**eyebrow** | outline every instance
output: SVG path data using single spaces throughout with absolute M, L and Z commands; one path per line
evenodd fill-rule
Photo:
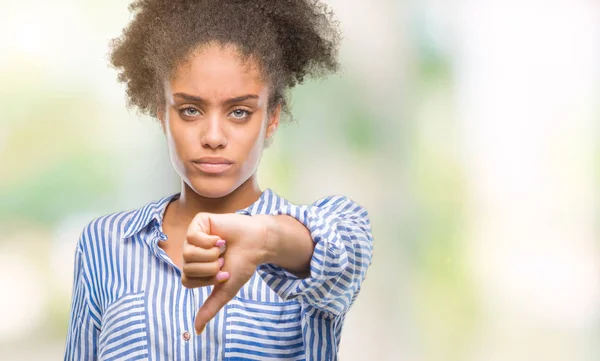
M 206 100 L 200 97 L 184 93 L 176 93 L 172 95 L 175 97 L 181 98 L 185 100 L 204 104 L 208 103 Z M 259 96 L 254 94 L 248 94 L 228 99 L 223 102 L 225 104 L 229 104 L 241 102 L 250 99 L 259 99 Z

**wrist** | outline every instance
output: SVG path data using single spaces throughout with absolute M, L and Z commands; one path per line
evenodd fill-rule
M 268 215 L 258 215 L 254 217 L 257 217 L 261 223 L 264 231 L 264 242 L 262 252 L 261 263 L 276 263 L 278 246 L 280 237 L 279 224 L 277 221 L 276 216 Z
M 260 263 L 269 263 L 281 267 L 299 277 L 304 278 L 310 276 L 310 263 L 314 249 L 314 243 L 309 230 L 300 222 L 292 216 L 284 215 L 265 215 L 260 217 L 263 227 L 264 240 Z

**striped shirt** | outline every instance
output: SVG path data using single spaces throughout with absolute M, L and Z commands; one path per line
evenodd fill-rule
M 273 264 L 262 264 L 238 293 L 206 326 L 204 332 L 197 336 L 194 331 L 194 320 L 196 312 L 211 292 L 212 286 L 187 290 L 181 283 L 181 272 L 157 243 L 167 238 L 162 230 L 162 221 L 167 204 L 178 198 L 176 194 L 148 204 L 137 210 L 111 214 L 95 219 L 84 228 L 76 248 L 73 293 L 64 360 L 161 360 L 336 360 L 345 315 L 356 298 L 372 257 L 372 236 L 367 211 L 346 197 L 340 196 L 325 197 L 310 205 L 295 205 L 279 196 L 267 188 L 255 203 L 235 213 L 248 215 L 263 214 L 292 216 L 309 228 L 315 247 L 310 263 L 310 277 L 301 279 Z

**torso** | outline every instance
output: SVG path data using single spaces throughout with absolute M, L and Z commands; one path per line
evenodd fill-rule
M 99 262 L 99 272 L 90 278 L 91 295 L 97 296 L 95 309 L 99 319 L 97 348 L 94 352 L 99 360 L 126 360 L 132 357 L 148 361 L 200 359 L 210 361 L 244 359 L 278 360 L 284 357 L 290 360 L 334 360 L 344 317 L 330 317 L 315 308 L 300 302 L 300 296 L 285 300 L 265 280 L 277 275 L 274 271 L 261 266 L 226 306 L 208 323 L 205 331 L 199 337 L 193 333 L 195 314 L 212 292 L 212 287 L 186 288 L 181 284 L 181 272 L 165 264 L 166 256 L 179 268 L 182 263 L 182 247 L 189 222 L 178 215 L 176 205 L 160 220 L 152 219 L 163 211 L 167 198 L 152 202 L 137 211 L 134 219 L 130 219 L 131 212 L 123 212 L 103 217 L 94 223 L 92 228 L 84 234 L 89 251 L 98 257 L 87 259 Z M 269 191 L 260 204 L 272 205 L 252 208 L 248 215 L 274 213 L 276 203 L 283 207 Z M 130 221 L 139 230 L 126 239 L 117 230 L 126 229 Z M 167 235 L 168 241 L 155 243 Z M 303 330 L 310 330 L 306 335 Z

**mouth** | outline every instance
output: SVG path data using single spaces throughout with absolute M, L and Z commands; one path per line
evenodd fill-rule
M 202 172 L 208 174 L 218 174 L 223 173 L 233 166 L 233 161 L 229 160 L 225 158 L 218 157 L 206 157 L 198 159 L 191 161 L 194 166 Z

